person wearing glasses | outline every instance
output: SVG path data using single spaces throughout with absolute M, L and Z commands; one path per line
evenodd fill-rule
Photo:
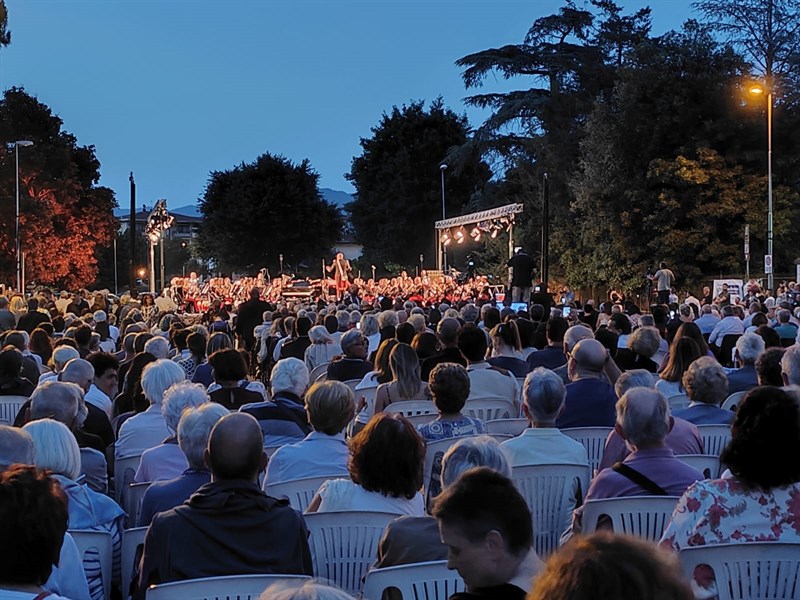
M 368 341 L 357 329 L 351 329 L 342 335 L 340 341 L 343 353 L 341 357 L 334 359 L 329 365 L 327 371 L 327 380 L 346 381 L 356 379 L 360 380 L 372 370 L 372 364 L 366 360 L 369 352 Z

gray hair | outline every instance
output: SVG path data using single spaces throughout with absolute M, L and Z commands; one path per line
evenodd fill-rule
M 325 327 L 320 325 L 316 325 L 309 330 L 309 338 L 312 344 L 319 343 L 333 343 L 333 339 Z
M 165 359 L 169 352 L 169 342 L 164 338 L 157 335 L 147 341 L 144 347 L 144 351 L 152 355 L 157 359 Z
M 465 437 L 454 444 L 446 451 L 442 459 L 441 483 L 443 488 L 450 486 L 467 470 L 477 467 L 487 467 L 502 474 L 510 479 L 512 472 L 510 461 L 506 452 L 495 439 L 487 435 L 475 436 Z
M 670 428 L 670 412 L 668 402 L 665 396 L 656 390 L 647 388 L 632 388 L 619 399 L 616 405 L 616 422 L 620 427 L 624 438 L 633 446 L 637 448 L 653 447 L 662 444 Z
M 349 348 L 353 345 L 357 343 L 363 336 L 359 331 L 355 329 L 351 329 L 342 335 L 340 339 L 340 345 L 343 351 Z
M 278 361 L 272 371 L 271 376 L 271 383 L 273 394 L 279 392 L 287 391 L 300 396 L 305 392 L 309 384 L 309 370 L 303 361 L 296 358 L 290 357 Z
M 791 316 L 791 312 L 786 309 L 782 309 L 777 312 L 777 318 L 780 323 L 789 323 Z
M 407 323 L 412 325 L 416 333 L 425 332 L 426 324 L 424 315 L 416 314 L 412 314 L 407 318 Z
M 661 340 L 661 336 L 657 328 L 649 326 L 643 326 L 632 332 L 627 341 L 627 345 L 629 349 L 639 355 L 650 358 L 658 351 Z
M 198 407 L 210 400 L 203 385 L 199 383 L 193 383 L 186 381 L 182 381 L 171 386 L 164 392 L 161 410 L 165 420 L 165 423 L 169 431 L 176 432 L 182 414 L 186 408 L 193 407 Z
M 622 373 L 615 384 L 615 391 L 618 398 L 620 398 L 630 389 L 637 387 L 654 388 L 655 382 L 652 374 L 644 369 L 633 369 Z
M 318 581 L 301 580 L 297 581 L 286 580 L 277 582 L 269 586 L 262 594 L 258 600 L 355 600 L 353 596 L 341 589 Z
M 532 421 L 537 424 L 546 425 L 553 425 L 563 407 L 566 395 L 566 388 L 562 379 L 551 370 L 543 367 L 539 367 L 527 375 L 523 384 L 523 400 Z
M 756 361 L 761 353 L 765 350 L 765 341 L 761 336 L 753 332 L 745 332 L 736 342 L 736 350 L 741 361 L 746 365 L 753 365 Z
M 594 338 L 594 334 L 590 328 L 582 324 L 580 325 L 575 325 L 568 328 L 564 335 L 563 341 L 567 351 L 571 352 L 575 345 L 580 341 L 584 339 Z
M 84 359 L 78 358 L 74 358 L 67 362 L 61 374 L 61 381 L 76 383 L 81 389 L 88 390 L 95 376 L 94 368 L 89 362 Z
M 714 405 L 718 405 L 727 397 L 728 387 L 727 375 L 721 365 L 713 358 L 706 356 L 697 359 L 690 364 L 682 378 L 682 384 L 691 401 Z M 756 334 L 750 334 L 758 337 Z
M 380 313 L 377 317 L 378 324 L 381 329 L 387 327 L 392 326 L 396 327 L 399 323 L 398 315 L 395 311 L 391 310 L 387 310 Z
M 380 329 L 377 318 L 372 314 L 366 314 L 361 317 L 360 324 L 361 325 L 360 330 L 362 334 L 367 337 L 378 333 Z
M 151 363 L 144 368 L 141 380 L 142 388 L 145 396 L 151 404 L 158 405 L 162 403 L 164 393 L 169 387 L 186 379 L 185 372 L 177 363 L 167 359 L 160 359 Z
M 77 349 L 67 345 L 61 345 L 53 351 L 52 360 L 54 369 L 56 372 L 60 372 L 70 360 L 81 357 Z
M 179 446 L 186 456 L 189 466 L 194 469 L 201 469 L 205 467 L 204 460 L 204 452 L 207 446 L 209 435 L 215 424 L 222 418 L 231 413 L 223 406 L 214 402 L 207 402 L 196 407 L 188 406 L 181 415 L 177 427 L 177 434 Z
M 50 380 L 35 389 L 31 396 L 30 411 L 31 420 L 46 418 L 51 418 L 71 427 L 75 424 L 78 415 L 80 402 L 83 397 L 83 391 L 76 383 L 63 382 Z
M 639 319 L 640 326 L 645 327 L 650 327 L 655 326 L 655 321 L 652 315 L 642 315 Z
M 79 446 L 72 432 L 61 422 L 46 418 L 27 423 L 23 428 L 30 435 L 33 440 L 35 451 L 35 465 L 42 469 L 47 469 L 75 481 L 79 477 L 81 470 L 81 460 Z
M 479 309 L 473 304 L 469 303 L 464 306 L 460 309 L 460 317 L 467 323 L 476 323 L 479 317 Z
M 30 434 L 26 431 L 22 429 L 4 425 L 0 425 L 0 470 L 5 470 L 13 464 L 17 464 L 34 465 L 34 442 Z
M 348 327 L 350 324 L 351 319 L 349 311 L 344 310 L 338 310 L 335 315 L 340 329 Z
M 786 349 L 781 360 L 781 370 L 789 385 L 800 385 L 800 346 L 795 345 Z

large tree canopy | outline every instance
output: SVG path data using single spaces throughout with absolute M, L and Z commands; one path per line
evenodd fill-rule
M 0 272 L 7 283 L 14 280 L 15 200 L 16 169 L 13 142 L 21 140 L 33 141 L 33 146 L 19 147 L 20 203 L 20 239 L 25 258 L 27 281 L 68 286 L 88 285 L 97 277 L 97 251 L 111 243 L 117 226 L 113 213 L 116 203 L 111 189 L 98 186 L 100 164 L 95 155 L 93 146 L 79 146 L 75 137 L 62 129 L 63 122 L 49 108 L 21 89 L 13 88 L 6 91 L 0 106 L 0 140 L 12 146 L 10 151 L 0 153 L 0 229 L 5 233 L 0 240 Z
M 467 142 L 469 126 L 465 118 L 444 107 L 441 99 L 436 99 L 426 111 L 423 101 L 393 108 L 390 114 L 384 114 L 379 124 L 372 129 L 372 137 L 361 140 L 362 154 L 353 159 L 351 170 L 346 176 L 356 188 L 355 200 L 347 206 L 357 239 L 363 244 L 365 258 L 383 264 L 391 262 L 407 265 L 417 265 L 420 251 L 427 255 L 426 262 L 432 265 L 437 250 L 434 239 L 434 222 L 442 216 L 440 167 L 449 149 Z M 445 172 L 445 195 L 448 217 L 459 215 L 471 198 L 488 180 L 491 174 L 487 166 L 475 152 L 456 167 L 452 166 Z
M 277 273 L 279 254 L 283 254 L 286 265 L 296 269 L 304 262 L 313 269 L 322 258 L 329 258 L 330 249 L 341 234 L 342 220 L 337 208 L 323 200 L 318 189 L 318 175 L 307 160 L 297 165 L 282 157 L 265 153 L 252 163 L 240 165 L 231 170 L 212 172 L 199 208 L 204 218 L 199 229 L 197 244 L 199 256 L 216 261 L 218 267 L 225 271 L 253 272 L 266 266 Z

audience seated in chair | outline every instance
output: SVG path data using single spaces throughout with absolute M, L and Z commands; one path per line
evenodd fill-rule
M 437 418 L 431 422 L 420 425 L 416 428 L 426 442 L 487 433 L 485 421 L 461 414 L 470 393 L 470 380 L 467 370 L 459 364 L 453 363 L 439 363 L 431 371 L 428 382 L 428 387 L 439 414 Z
M 742 335 L 736 342 L 734 354 L 734 362 L 737 368 L 727 370 L 728 394 L 749 390 L 758 385 L 755 363 L 765 349 L 764 339 L 756 333 L 750 332 Z
M 514 375 L 504 369 L 490 365 L 485 359 L 488 346 L 486 335 L 483 330 L 473 325 L 464 325 L 459 333 L 458 344 L 459 349 L 468 362 L 467 370 L 470 380 L 470 395 L 468 399 L 483 398 L 496 398 L 505 399 L 517 406 L 518 392 L 518 384 Z
M 616 396 L 614 389 L 604 374 L 605 369 L 613 366 L 607 350 L 599 341 L 592 339 L 584 339 L 577 343 L 568 360 L 568 371 L 571 382 L 566 387 L 565 408 L 556 421 L 556 426 L 560 428 L 581 427 L 612 426 L 614 422 L 614 407 Z M 615 381 L 616 377 L 610 378 Z
M 724 370 L 715 359 L 708 357 L 701 357 L 693 362 L 683 376 L 682 383 L 691 401 L 689 407 L 673 411 L 674 418 L 681 418 L 696 425 L 728 425 L 733 421 L 735 414 L 731 411 L 723 409 L 719 405 L 728 397 L 728 381 Z

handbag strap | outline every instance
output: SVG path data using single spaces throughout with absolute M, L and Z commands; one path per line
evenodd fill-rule
M 652 495 L 661 496 L 668 496 L 669 494 L 660 486 L 638 471 L 621 462 L 618 462 L 613 465 L 612 469 L 616 472 L 624 476 L 644 489 Z

